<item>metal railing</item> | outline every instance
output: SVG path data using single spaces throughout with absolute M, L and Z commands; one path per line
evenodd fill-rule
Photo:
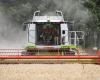
M 71 45 L 75 45 L 75 46 L 84 44 L 84 35 L 85 35 L 83 31 L 69 31 L 69 44 Z M 83 41 L 83 42 L 82 43 L 82 41 Z

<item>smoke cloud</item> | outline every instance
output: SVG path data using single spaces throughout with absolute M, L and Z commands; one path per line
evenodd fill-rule
M 1 11 L 0 13 L 0 48 L 19 48 L 24 47 L 24 43 L 25 44 L 27 39 L 26 38 L 26 32 L 22 31 L 22 27 L 17 24 L 9 19 L 8 16 L 4 15 Z
M 85 7 L 84 7 L 83 3 L 84 5 L 84 1 L 82 0 L 41 0 L 44 2 L 42 3 L 38 6 L 38 8 L 42 13 L 46 15 L 47 14 L 51 15 L 55 15 L 55 11 L 58 10 L 62 11 L 64 16 L 65 20 L 69 21 L 73 21 L 74 23 L 74 30 L 85 30 L 87 26 L 85 25 L 89 22 L 87 21 L 90 21 L 92 17 L 92 13 Z

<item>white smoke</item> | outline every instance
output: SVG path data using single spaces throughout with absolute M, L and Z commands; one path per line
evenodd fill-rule
M 78 28 L 78 25 L 81 25 L 80 27 L 82 28 L 83 26 L 82 25 L 85 25 L 89 19 L 90 19 L 92 14 L 91 15 L 91 11 L 90 13 L 87 8 L 83 6 L 84 1 L 82 0 L 44 0 L 42 1 L 44 2 L 39 5 L 38 9 L 42 10 L 43 13 L 43 10 L 45 14 L 54 15 L 55 15 L 56 10 L 59 10 L 63 12 L 64 16 L 66 19 L 66 20 L 70 21 L 74 21 L 76 26 L 74 27 Z M 51 5 L 48 7 L 46 6 L 50 3 Z M 52 4 L 53 7 L 51 7 Z
M 83 3 L 83 0 L 54 0 L 55 4 L 56 4 L 58 9 L 61 9 L 65 14 L 66 12 L 66 16 L 68 20 L 72 18 L 74 18 L 72 19 L 76 21 L 80 19 L 82 22 L 86 22 L 89 18 L 89 10 L 88 12 L 87 8 L 84 7 L 82 3 Z
M 17 24 L 14 22 L 13 22 L 7 17 L 10 17 L 6 15 L 2 12 L 0 12 L 0 48 L 19 48 L 24 47 L 24 45 L 26 42 L 26 31 L 25 33 L 22 29 L 22 27 L 21 27 Z

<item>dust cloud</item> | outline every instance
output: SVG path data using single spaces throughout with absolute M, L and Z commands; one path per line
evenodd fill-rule
M 3 12 L 0 12 L 0 48 L 20 48 L 24 47 L 25 44 L 27 39 L 26 36 L 26 32 L 21 29 L 23 28 L 14 22 L 10 20 L 8 16 L 3 14 Z

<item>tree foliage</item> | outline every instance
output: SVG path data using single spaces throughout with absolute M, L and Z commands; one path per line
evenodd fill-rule
M 11 19 L 20 24 L 21 24 L 25 21 L 31 17 L 32 17 L 34 11 L 38 9 L 37 4 L 38 6 L 41 2 L 41 0 L 0 0 L 1 5 L 5 11 L 5 14 L 8 14 Z
M 92 13 L 92 17 L 87 23 L 87 28 L 90 29 L 90 30 L 87 36 L 86 37 L 87 41 L 86 39 L 87 42 L 87 45 L 85 46 L 88 46 L 92 44 L 94 46 L 100 47 L 100 40 L 99 42 L 100 36 L 100 0 L 85 0 L 84 6 Z
M 92 11 L 93 17 L 93 21 L 95 25 L 93 29 L 92 30 L 95 28 L 96 30 L 100 30 L 100 0 L 86 0 L 84 4 L 85 8 L 86 6 L 91 13 Z

